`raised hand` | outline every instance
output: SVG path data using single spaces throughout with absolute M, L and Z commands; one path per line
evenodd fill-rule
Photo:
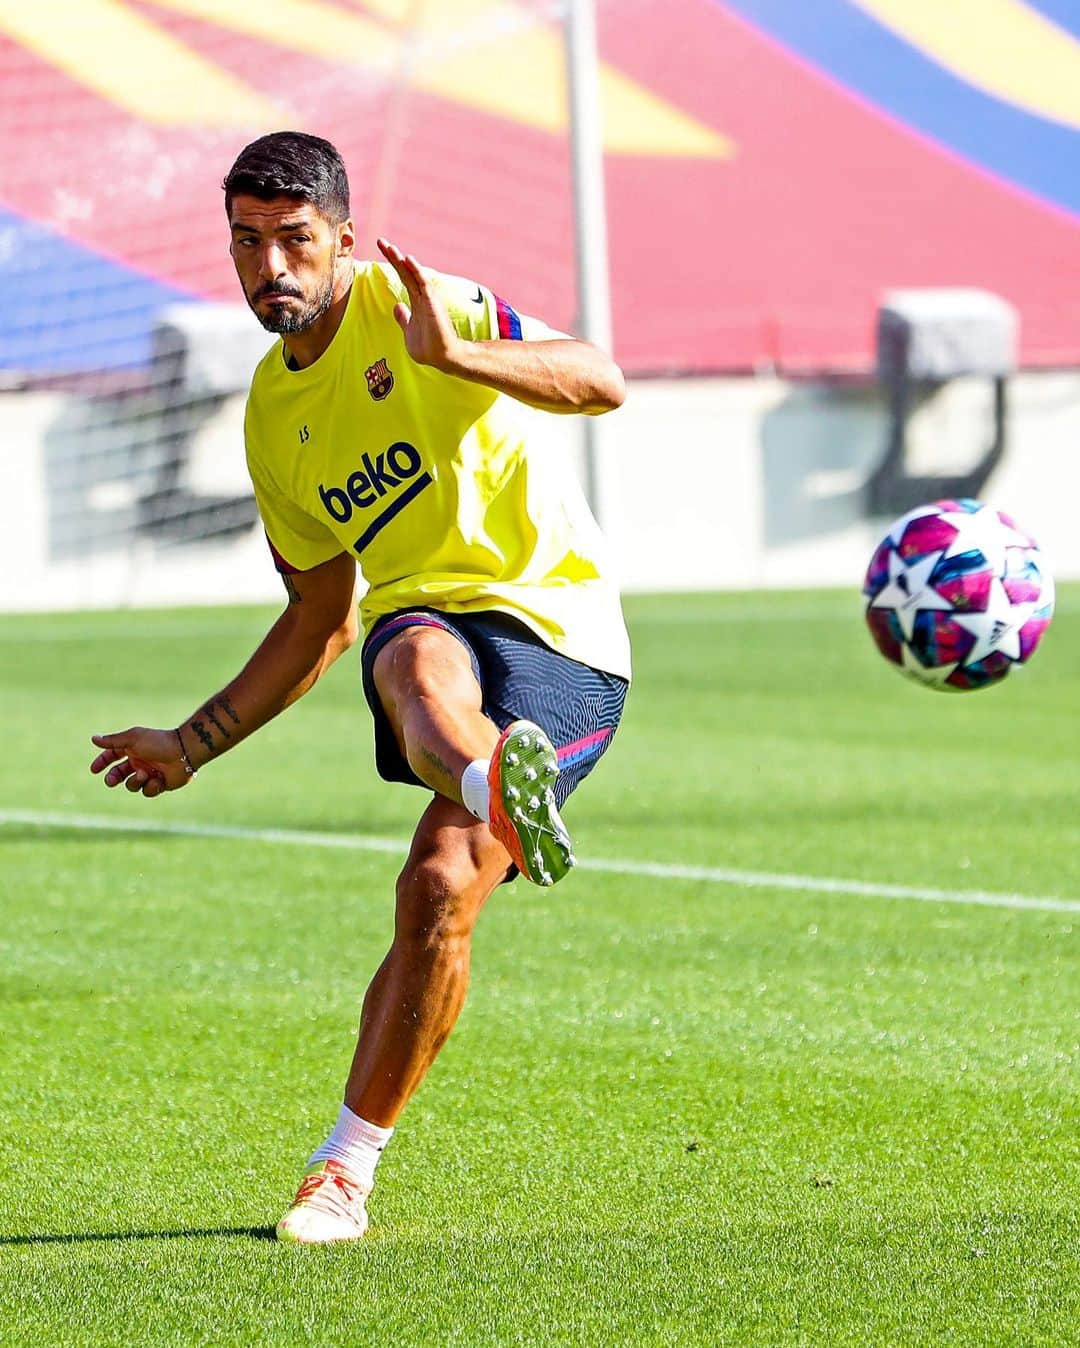
M 398 303 L 394 309 L 394 316 L 403 332 L 407 351 L 415 362 L 453 373 L 457 365 L 456 355 L 463 344 L 454 327 L 445 305 L 428 280 L 415 256 L 404 254 L 387 239 L 381 238 L 377 240 L 381 253 L 393 267 L 408 293 L 409 305 Z
M 181 745 L 175 730 L 134 727 L 121 732 L 91 736 L 93 744 L 101 750 L 89 767 L 93 774 L 105 773 L 104 783 L 111 788 L 124 784 L 129 791 L 151 798 L 185 786 L 191 778 L 181 757 Z

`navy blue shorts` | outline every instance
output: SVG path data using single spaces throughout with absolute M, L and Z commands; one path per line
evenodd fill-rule
M 501 729 L 516 719 L 530 719 L 544 730 L 558 753 L 560 772 L 554 787 L 559 807 L 592 769 L 610 744 L 621 718 L 628 687 L 627 681 L 613 674 L 600 671 L 555 652 L 520 621 L 496 611 L 455 615 L 418 607 L 380 618 L 363 644 L 362 661 L 364 692 L 374 719 L 376 767 L 383 780 L 426 786 L 413 772 L 402 755 L 373 681 L 373 666 L 378 653 L 393 636 L 411 626 L 435 626 L 452 634 L 467 648 L 482 695 L 482 711 Z

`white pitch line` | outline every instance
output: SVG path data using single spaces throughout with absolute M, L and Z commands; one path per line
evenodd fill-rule
M 273 620 L 271 616 L 263 626 L 253 625 L 249 635 L 243 627 L 203 624 L 197 625 L 165 625 L 139 624 L 137 614 L 126 629 L 110 625 L 74 627 L 46 630 L 19 629 L 11 630 L 0 624 L 0 645 L 30 645 L 72 643 L 138 641 L 160 642 L 170 640 L 231 639 L 246 635 L 257 641 Z
M 962 904 L 1001 908 L 1080 913 L 1080 900 L 997 892 L 952 890 L 897 885 L 844 879 L 628 860 L 588 859 L 578 862 L 582 870 L 669 880 L 680 880 L 741 887 L 784 889 L 807 893 L 825 893 L 910 901 Z M 142 820 L 17 809 L 0 809 L 0 825 L 21 824 L 44 828 L 64 828 L 92 832 L 144 833 L 149 835 L 190 836 L 404 855 L 409 843 L 404 839 L 373 835 L 354 835 L 163 820 Z
M 374 835 L 353 835 L 278 829 L 265 829 L 209 823 L 126 818 L 0 808 L 0 824 L 25 824 L 38 827 L 175 836 L 190 836 L 388 853 L 401 853 L 408 849 L 408 842 L 401 839 Z

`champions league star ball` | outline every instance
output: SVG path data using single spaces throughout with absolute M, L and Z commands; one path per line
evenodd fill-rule
M 996 683 L 1032 656 L 1053 614 L 1054 583 L 1035 541 L 1005 514 L 970 499 L 940 501 L 914 509 L 894 523 L 872 557 L 865 579 L 866 619 L 876 645 L 886 659 L 917 681 L 938 690 L 969 691 Z

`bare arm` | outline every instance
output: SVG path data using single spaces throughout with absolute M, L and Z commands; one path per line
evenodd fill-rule
M 625 398 L 625 385 L 620 368 L 610 357 L 593 344 L 568 338 L 537 341 L 468 341 L 459 336 L 445 307 L 414 256 L 405 254 L 382 238 L 378 245 L 408 291 L 411 305 L 398 304 L 394 311 L 412 359 L 451 375 L 485 385 L 535 407 L 552 412 L 599 414 L 620 406 Z
M 597 415 L 620 407 L 625 395 L 621 372 L 611 359 L 592 344 L 572 339 L 533 341 L 464 341 L 455 335 L 456 350 L 445 365 L 440 365 L 444 372 L 487 386 L 542 410 L 558 413 L 581 413 Z
M 235 746 L 308 691 L 327 668 L 356 640 L 355 561 L 345 553 L 309 571 L 285 577 L 290 602 L 239 674 L 175 729 L 134 727 L 126 731 L 91 737 L 101 751 L 91 765 L 92 773 L 105 773 L 105 785 L 113 787 L 125 782 L 128 790 L 153 797 L 185 785 L 189 778 L 184 756 L 194 770 Z

